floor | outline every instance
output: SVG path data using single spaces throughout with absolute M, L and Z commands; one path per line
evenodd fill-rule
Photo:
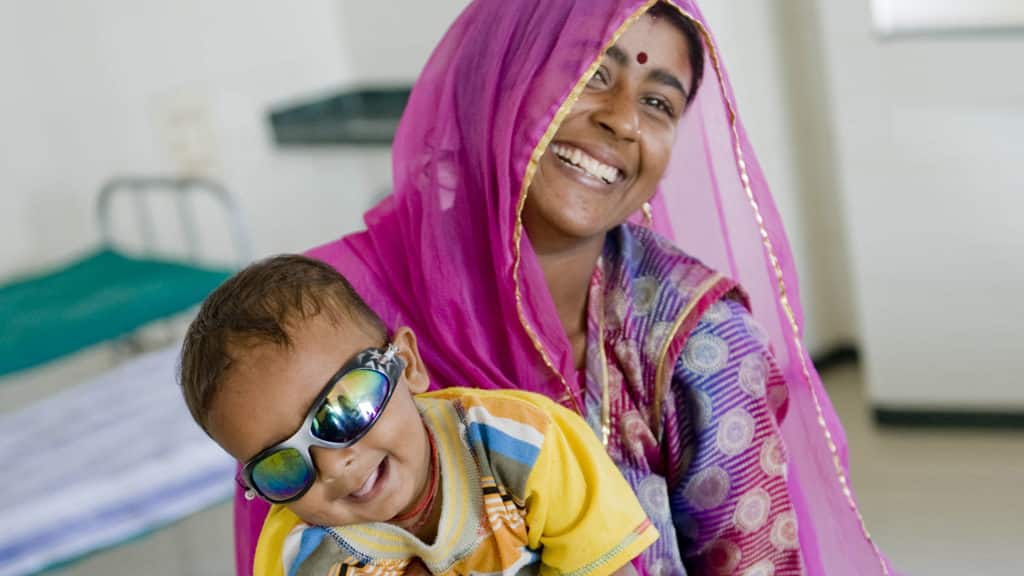
M 852 480 L 864 518 L 875 540 L 902 573 L 921 576 L 972 575 L 1024 575 L 1024 431 L 998 431 L 878 429 L 871 424 L 859 370 L 853 365 L 829 371 L 825 379 L 832 400 L 843 420 L 851 451 Z
M 860 373 L 856 366 L 838 367 L 826 374 L 826 383 L 845 424 L 851 448 L 852 480 L 866 521 L 876 541 L 903 574 L 926 576 L 1024 575 L 1024 432 L 876 429 L 869 419 Z M 91 576 L 136 573 L 143 569 L 148 575 L 232 575 L 230 504 L 224 504 L 130 544 L 103 552 L 52 573 L 68 576 Z

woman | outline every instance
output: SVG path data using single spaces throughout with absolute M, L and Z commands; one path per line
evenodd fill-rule
M 848 487 L 844 435 L 800 341 L 801 316 L 793 267 L 779 218 L 738 116 L 720 55 L 698 9 L 691 1 L 621 0 L 479 0 L 470 5 L 447 33 L 417 82 L 394 144 L 395 193 L 366 215 L 367 230 L 311 252 L 338 267 L 390 325 L 409 324 L 422 336 L 424 355 L 435 382 L 525 389 L 543 393 L 582 413 L 594 427 L 662 533 L 660 542 L 635 563 L 645 573 L 888 574 L 888 567 L 864 527 Z M 254 515 L 239 507 L 240 569 L 244 571 Z

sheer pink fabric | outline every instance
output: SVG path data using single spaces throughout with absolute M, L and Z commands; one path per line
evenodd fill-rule
M 313 250 L 311 254 L 330 262 L 343 272 L 390 326 L 413 326 L 435 385 L 527 389 L 560 399 L 579 386 L 571 350 L 533 251 L 520 225 L 519 212 L 532 160 L 538 157 L 606 47 L 654 1 L 638 0 L 476 0 L 458 18 L 434 52 L 416 84 L 393 146 L 394 194 L 366 214 L 367 230 Z M 751 296 L 754 316 L 767 331 L 790 388 L 790 408 L 782 428 L 790 455 L 789 486 L 798 514 L 801 548 L 809 575 L 880 574 L 885 563 L 863 528 L 846 486 L 846 445 L 843 431 L 801 343 L 799 329 L 803 324 L 795 268 L 779 215 L 736 110 L 733 92 L 706 22 L 694 2 L 681 0 L 673 4 L 706 30 L 707 55 L 704 78 L 698 96 L 682 119 L 672 161 L 653 203 L 656 229 L 691 254 L 739 281 Z M 262 514 L 243 501 L 237 518 L 240 570 L 245 574 Z

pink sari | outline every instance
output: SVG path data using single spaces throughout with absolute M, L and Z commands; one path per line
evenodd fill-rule
M 604 54 L 624 30 L 654 4 L 654 0 L 476 0 L 458 18 L 434 52 L 416 84 L 393 146 L 394 193 L 365 215 L 367 230 L 313 250 L 311 254 L 335 265 L 391 327 L 410 325 L 418 336 L 435 385 L 526 389 L 560 400 L 581 397 L 573 353 L 520 220 L 525 194 L 542 153 Z M 692 255 L 744 286 L 754 315 L 766 332 L 789 391 L 789 407 L 781 429 L 789 453 L 787 487 L 799 525 L 799 543 L 805 571 L 813 575 L 889 574 L 889 567 L 863 524 L 849 485 L 845 435 L 801 341 L 802 316 L 795 267 L 778 212 L 741 122 L 720 53 L 698 7 L 691 0 L 678 0 L 672 4 L 700 27 L 707 47 L 704 78 L 697 97 L 681 120 L 670 166 L 653 201 L 655 230 Z M 252 552 L 266 506 L 238 500 L 236 523 L 239 574 L 251 573 Z

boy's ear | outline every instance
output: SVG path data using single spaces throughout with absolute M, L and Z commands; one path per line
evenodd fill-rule
M 394 333 L 392 341 L 399 349 L 398 356 L 402 358 L 405 362 L 403 377 L 411 393 L 418 394 L 426 391 L 430 383 L 429 376 L 418 350 L 417 341 L 414 333 L 410 328 L 403 326 Z

